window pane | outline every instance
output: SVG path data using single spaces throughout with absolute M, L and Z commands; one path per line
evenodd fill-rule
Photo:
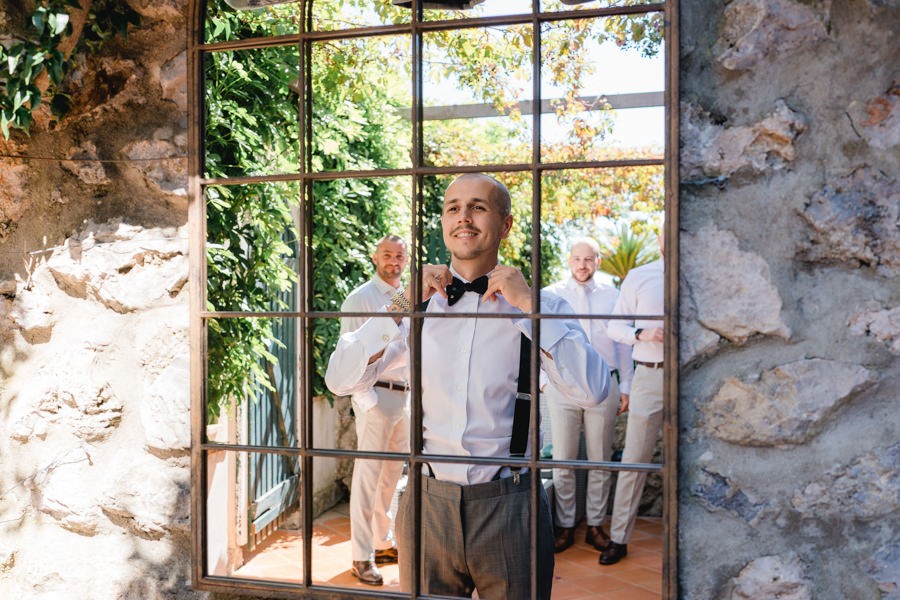
M 662 165 L 553 171 L 545 173 L 542 184 L 542 230 L 543 251 L 551 255 L 541 259 L 547 266 L 543 283 L 548 284 L 568 276 L 569 268 L 566 263 L 569 245 L 574 238 L 589 236 L 599 243 L 603 261 L 595 277 L 609 284 L 619 284 L 627 268 L 659 257 L 656 233 L 662 221 L 664 205 L 664 169 Z
M 382 0 L 375 2 L 371 0 L 317 0 L 312 4 L 313 30 L 338 30 L 386 25 L 409 23 L 411 19 L 411 11 L 400 7 L 387 0 Z
M 425 165 L 446 166 L 528 162 L 531 158 L 532 122 L 532 26 L 521 25 L 427 33 L 424 37 L 424 149 Z
M 354 463 L 349 463 L 350 470 L 334 469 L 334 459 L 317 457 L 313 461 L 314 474 L 313 485 L 315 492 L 311 555 L 312 563 L 312 585 L 328 586 L 332 591 L 336 588 L 351 590 L 364 597 L 373 590 L 373 586 L 364 584 L 351 574 L 353 559 L 350 537 L 350 498 L 346 495 L 352 485 L 350 476 Z M 395 563 L 377 565 L 384 584 L 376 589 L 380 592 L 399 593 L 399 566 Z M 406 479 L 403 475 L 390 501 L 391 511 L 395 515 L 400 491 L 406 486 Z M 397 461 L 389 462 L 402 469 L 402 463 Z M 336 490 L 342 494 L 337 498 L 331 494 Z
M 489 174 L 506 186 L 510 194 L 513 223 L 509 236 L 501 243 L 499 251 L 499 263 L 520 268 L 529 284 L 532 276 L 531 257 L 531 241 L 533 221 L 532 204 L 532 180 L 529 172 L 501 172 Z M 451 257 L 444 243 L 441 218 L 444 195 L 447 188 L 457 176 L 442 175 L 440 176 L 428 176 L 423 179 L 423 195 L 421 233 L 423 262 L 433 264 L 449 264 Z
M 248 10 L 237 10 L 231 6 L 246 7 L 261 3 L 253 0 L 207 0 L 207 14 L 205 24 L 205 42 L 210 43 L 250 38 L 296 34 L 300 32 L 303 23 L 300 1 Z
M 411 166 L 409 147 L 411 142 L 408 112 L 412 101 L 410 83 L 410 48 L 408 35 L 387 37 L 361 38 L 317 43 L 313 45 L 312 74 L 313 78 L 312 155 L 312 171 L 360 170 L 406 168 Z
M 297 364 L 299 331 L 299 321 L 288 318 L 219 318 L 207 320 L 207 423 L 216 423 L 232 414 L 239 414 L 243 427 L 242 432 L 226 439 L 227 443 L 238 443 L 263 446 L 293 448 L 298 447 L 300 415 L 299 403 L 300 375 Z
M 207 223 L 207 306 L 210 310 L 255 312 L 292 311 L 297 305 L 296 297 L 298 237 L 296 223 L 299 200 L 298 184 L 294 182 L 274 182 L 236 186 L 211 186 L 206 189 Z
M 299 55 L 296 45 L 257 49 L 207 53 L 205 66 L 206 104 L 205 156 L 204 165 L 207 177 L 226 177 L 297 172 L 299 167 L 298 68 Z
M 425 2 L 424 21 L 433 21 L 515 15 L 532 13 L 532 0 L 452 0 L 443 2 Z M 449 10 L 435 7 L 442 5 L 454 5 L 472 6 L 461 10 Z
M 661 158 L 664 138 L 664 61 L 661 34 L 662 16 L 659 12 L 645 15 L 572 20 L 547 23 L 542 26 L 542 94 L 545 107 L 541 127 L 543 162 L 557 162 L 602 160 L 653 155 Z
M 303 568 L 302 535 L 300 524 L 300 475 L 298 458 L 294 456 L 224 450 L 207 453 L 207 517 L 209 524 L 206 542 L 208 572 L 213 575 L 264 581 L 301 583 Z
M 594 9 L 600 8 L 615 7 L 637 6 L 660 3 L 644 0 L 541 0 L 541 10 L 545 12 L 551 12 Z

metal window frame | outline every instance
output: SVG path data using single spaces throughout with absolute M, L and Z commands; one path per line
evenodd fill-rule
M 420 0 L 414 0 L 411 23 L 332 31 L 312 31 L 311 1 L 303 0 L 306 32 L 288 36 L 248 39 L 208 44 L 203 40 L 207 0 L 191 0 L 188 42 L 189 143 L 190 325 L 192 584 L 196 589 L 270 597 L 361 598 L 399 597 L 395 594 L 312 585 L 312 560 L 303 561 L 302 585 L 214 576 L 206 573 L 206 542 L 209 526 L 206 513 L 207 457 L 211 451 L 242 451 L 283 454 L 301 459 L 303 471 L 310 473 L 316 457 L 389 457 L 408 460 L 412 466 L 437 457 L 423 456 L 421 431 L 420 340 L 423 313 L 413 312 L 410 341 L 412 386 L 410 453 L 394 455 L 312 448 L 313 433 L 309 383 L 313 367 L 309 350 L 309 326 L 314 319 L 336 317 L 342 314 L 307 311 L 311 257 L 305 250 L 312 231 L 309 202 L 315 180 L 402 176 L 412 177 L 412 215 L 419 215 L 423 177 L 470 172 L 530 172 L 533 180 L 532 220 L 540 224 L 542 173 L 562 170 L 664 164 L 665 196 L 665 347 L 663 433 L 663 465 L 606 463 L 539 460 L 536 450 L 526 459 L 479 459 L 471 457 L 438 457 L 446 460 L 486 464 L 519 464 L 536 470 L 553 466 L 661 471 L 663 480 L 663 598 L 678 598 L 678 373 L 679 223 L 678 219 L 679 151 L 678 86 L 679 0 L 628 6 L 540 13 L 535 0 L 531 14 L 424 22 Z M 537 32 L 543 22 L 650 12 L 663 12 L 665 25 L 665 144 L 663 160 L 630 160 L 542 164 L 540 152 L 540 110 L 533 120 L 532 158 L 530 163 L 457 167 L 423 167 L 422 44 L 424 32 L 454 29 L 531 23 Z M 300 116 L 301 139 L 300 170 L 298 174 L 236 177 L 225 179 L 204 178 L 204 56 L 211 51 L 250 49 L 296 44 L 301 48 L 299 67 L 306 84 L 310 84 L 311 41 L 342 39 L 393 34 L 408 34 L 412 41 L 412 167 L 405 169 L 310 173 L 307 150 L 311 143 L 312 98 L 305 95 Z M 305 339 L 300 349 L 299 365 L 307 367 L 299 387 L 302 401 L 300 448 L 259 447 L 239 444 L 210 444 L 205 436 L 206 366 L 207 352 L 205 322 L 209 318 L 249 316 L 237 311 L 206 311 L 205 186 L 300 180 L 301 184 L 301 232 L 299 294 L 303 304 L 297 312 L 251 313 L 255 315 L 299 318 Z M 541 35 L 534 35 L 532 103 L 541 102 Z M 312 483 L 309 477 L 302 478 L 303 531 L 312 531 Z M 418 520 L 421 485 L 419 469 L 411 469 L 409 488 L 414 495 L 415 543 L 419 545 L 421 524 Z M 532 227 L 532 271 L 535 281 L 540 277 L 540 226 Z M 533 347 L 531 389 L 536 399 L 539 355 Z M 420 256 L 420 225 L 415 218 L 412 226 L 414 257 Z M 532 511 L 532 561 L 537 560 L 537 511 Z M 414 292 L 422 285 L 416 259 L 410 265 Z M 529 314 L 536 337 L 540 336 L 540 321 L 553 315 Z M 531 448 L 538 448 L 538 430 L 531 426 Z M 539 405 L 533 401 L 531 423 L 538 422 Z M 305 535 L 303 555 L 310 556 L 311 538 Z M 539 490 L 532 485 L 532 505 L 537 506 Z M 532 301 L 538 307 L 539 289 L 534 285 Z M 417 583 L 409 597 L 420 597 Z M 536 571 L 531 586 L 536 598 Z

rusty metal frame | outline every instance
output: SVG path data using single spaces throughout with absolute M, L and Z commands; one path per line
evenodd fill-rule
M 422 453 L 420 370 L 421 362 L 420 336 L 424 313 L 409 312 L 412 324 L 410 339 L 412 385 L 410 454 L 389 454 L 314 448 L 309 384 L 313 368 L 309 348 L 309 333 L 313 320 L 348 316 L 344 313 L 308 311 L 311 256 L 306 250 L 312 231 L 311 206 L 312 184 L 320 179 L 412 177 L 413 253 L 411 284 L 415 290 L 422 286 L 417 266 L 421 257 L 421 207 L 424 177 L 475 172 L 530 172 L 532 177 L 532 220 L 540 223 L 542 174 L 559 170 L 665 165 L 665 333 L 663 465 L 539 460 L 536 450 L 526 459 L 501 459 L 428 455 L 426 459 L 473 464 L 520 465 L 536 470 L 549 467 L 594 468 L 662 472 L 664 484 L 663 598 L 678 598 L 677 528 L 678 524 L 678 182 L 678 0 L 627 6 L 541 13 L 535 6 L 529 14 L 423 22 L 420 1 L 414 0 L 411 23 L 331 31 L 312 31 L 312 0 L 304 0 L 304 32 L 294 35 L 204 44 L 205 0 L 191 0 L 188 42 L 189 142 L 190 319 L 191 431 L 192 584 L 196 589 L 251 594 L 261 597 L 369 598 L 406 597 L 395 593 L 341 589 L 312 584 L 312 560 L 303 560 L 302 584 L 211 576 L 206 571 L 206 541 L 209 525 L 206 514 L 207 456 L 215 452 L 234 451 L 285 454 L 299 458 L 306 473 L 312 472 L 314 457 L 374 457 L 408 461 L 414 466 L 426 461 Z M 427 167 L 423 165 L 422 46 L 424 33 L 462 28 L 531 24 L 537 33 L 542 23 L 652 12 L 665 14 L 665 158 L 542 164 L 540 153 L 540 110 L 533 117 L 532 159 L 529 163 L 458 167 Z M 300 168 L 298 173 L 216 179 L 204 177 L 204 55 L 209 52 L 296 45 L 300 48 L 299 68 L 307 90 L 311 88 L 310 59 L 314 41 L 403 34 L 412 37 L 412 168 L 312 173 L 310 162 L 312 97 L 305 93 L 300 108 Z M 301 435 L 299 448 L 209 443 L 205 435 L 206 359 L 206 321 L 212 317 L 297 317 L 306 340 L 300 350 Z M 300 241 L 299 263 L 304 269 L 299 278 L 301 305 L 291 311 L 263 313 L 206 310 L 205 247 L 206 237 L 204 187 L 298 180 L 301 184 Z M 533 35 L 533 103 L 541 102 L 541 35 Z M 416 543 L 418 548 L 421 523 L 417 519 L 421 489 L 420 470 L 411 467 L 409 487 L 413 495 Z M 302 481 L 303 529 L 312 531 L 312 483 L 307 476 Z M 540 277 L 540 227 L 532 227 L 532 273 L 536 282 Z M 537 398 L 538 351 L 532 350 L 532 395 Z M 532 561 L 537 560 L 537 512 L 532 510 Z M 561 317 L 537 313 L 529 314 L 535 334 L 539 339 L 541 319 Z M 303 554 L 311 557 L 311 536 L 304 535 Z M 538 430 L 531 427 L 531 448 L 538 448 Z M 532 425 L 539 419 L 538 402 L 532 402 Z M 535 285 L 532 298 L 534 306 L 539 306 L 539 291 Z M 532 486 L 532 504 L 537 505 L 539 490 Z M 420 597 L 417 584 L 408 596 Z M 459 314 L 445 318 L 463 318 L 476 315 Z M 533 573 L 533 598 L 538 587 Z M 595 319 L 610 315 L 584 315 Z

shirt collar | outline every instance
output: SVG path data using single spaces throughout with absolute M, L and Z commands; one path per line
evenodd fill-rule
M 375 274 L 372 279 L 373 282 L 377 289 L 384 295 L 391 295 L 398 290 L 395 288 L 378 276 L 380 275 Z
M 578 289 L 578 287 L 585 287 L 588 292 L 594 291 L 598 286 L 596 281 L 593 277 L 589 280 L 583 284 L 580 283 L 570 276 L 569 283 L 572 289 Z
M 454 269 L 452 265 L 450 265 L 450 271 L 453 276 L 466 283 L 471 283 L 471 281 L 462 276 Z M 484 275 L 489 277 L 496 268 L 496 266 Z

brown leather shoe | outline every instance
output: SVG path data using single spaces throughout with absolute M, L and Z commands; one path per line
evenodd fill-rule
M 611 540 L 603 529 L 602 526 L 588 526 L 586 530 L 585 543 L 592 546 L 599 551 L 603 552 Z
M 599 564 L 604 565 L 614 565 L 627 555 L 627 544 L 621 544 L 611 541 L 598 559 Z
M 376 565 L 397 564 L 398 562 L 398 552 L 396 547 L 392 547 L 385 549 L 376 549 L 374 555 L 374 561 Z
M 352 561 L 351 574 L 365 584 L 376 586 L 383 586 L 383 579 L 374 561 L 367 560 L 365 561 Z
M 554 552 L 557 553 L 562 552 L 574 544 L 574 535 L 575 527 L 555 527 Z

